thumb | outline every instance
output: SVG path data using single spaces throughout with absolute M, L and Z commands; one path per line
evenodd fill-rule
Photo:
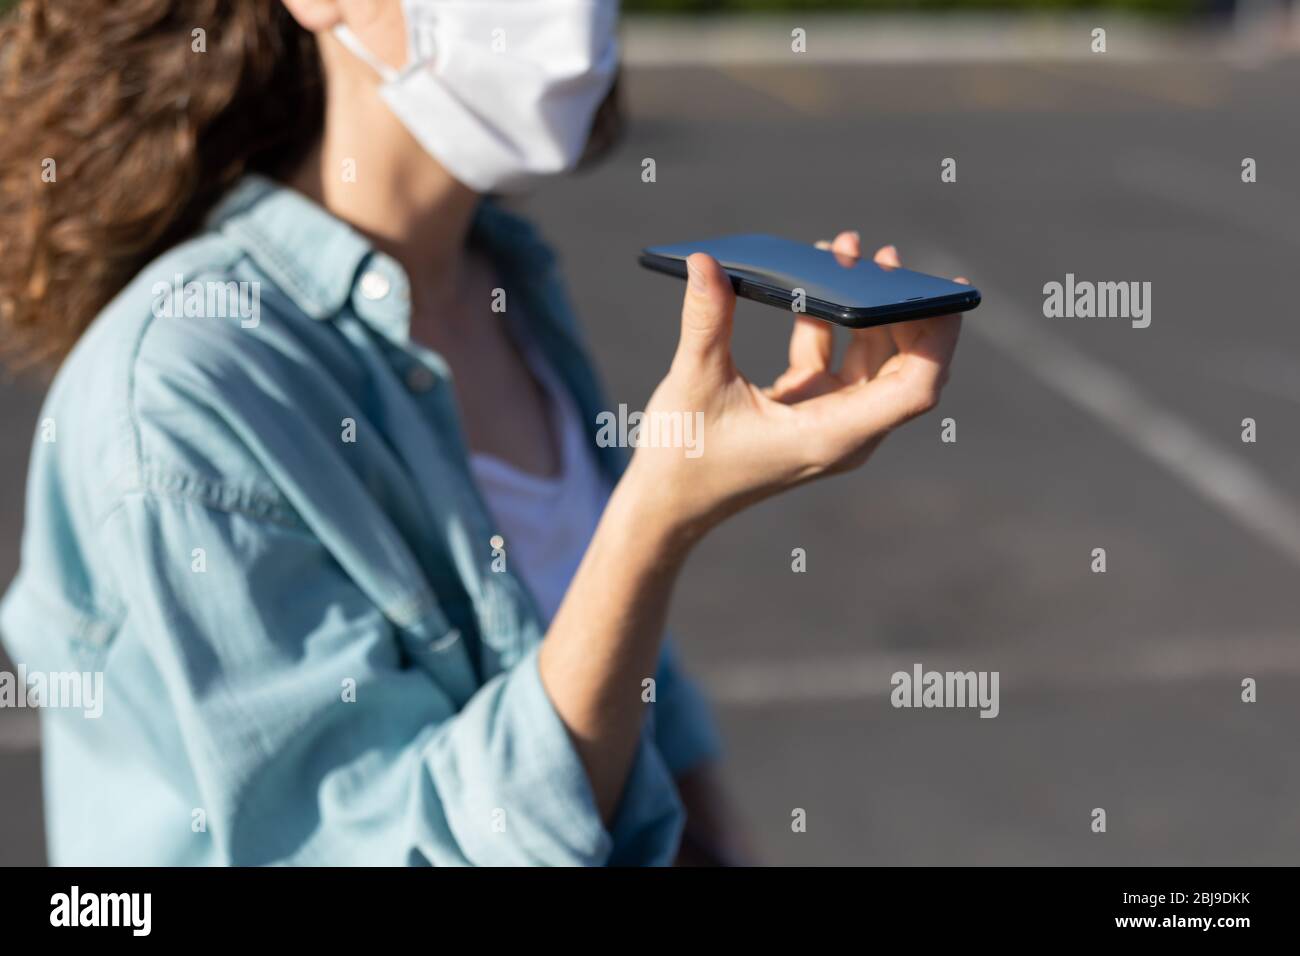
M 725 368 L 729 366 L 731 333 L 735 299 L 730 280 L 716 260 L 704 253 L 694 253 L 686 260 L 688 279 L 683 305 L 680 338 L 675 360 L 697 370 Z

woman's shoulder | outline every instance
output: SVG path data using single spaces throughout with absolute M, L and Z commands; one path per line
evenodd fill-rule
M 293 389 L 310 389 L 310 379 L 323 373 L 302 358 L 297 328 L 310 324 L 266 276 L 250 266 L 242 250 L 217 231 L 207 231 L 175 247 L 145 267 L 98 315 L 56 374 L 41 415 L 41 423 L 57 430 L 58 443 L 35 452 L 64 477 L 60 485 L 81 487 L 89 511 L 104 514 L 125 494 L 159 488 L 208 488 L 215 499 L 229 499 L 234 488 L 249 500 L 281 500 L 246 432 L 247 423 L 269 420 L 294 405 Z

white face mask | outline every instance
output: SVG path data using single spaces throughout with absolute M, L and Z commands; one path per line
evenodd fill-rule
M 582 155 L 595 112 L 611 86 L 617 67 L 617 0 L 403 0 L 409 58 L 404 69 L 396 71 L 369 52 L 346 26 L 335 27 L 335 36 L 383 77 L 381 97 L 422 146 L 459 180 L 479 192 L 512 192 L 526 188 L 535 177 L 571 170 Z

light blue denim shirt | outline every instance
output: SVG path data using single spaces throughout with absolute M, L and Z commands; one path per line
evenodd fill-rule
M 538 677 L 536 654 L 545 627 L 518 575 L 493 570 L 492 521 L 470 475 L 449 370 L 439 356 L 410 340 L 408 280 L 396 262 L 302 195 L 256 176 L 244 179 L 219 206 L 202 232 L 147 267 L 98 317 L 60 370 L 41 414 L 30 473 L 21 569 L 5 598 L 0 621 L 12 657 L 31 673 L 103 672 L 102 717 L 55 707 L 41 712 L 50 857 L 55 864 L 658 864 L 672 861 L 684 817 L 672 778 L 717 751 L 716 733 L 703 701 L 666 650 L 637 754 L 614 822 L 603 827 L 581 762 Z M 498 264 L 509 303 L 519 303 L 536 343 L 570 390 L 592 432 L 604 401 L 565 300 L 553 257 L 526 223 L 484 202 L 472 234 Z M 593 450 L 613 480 L 622 466 L 622 451 L 595 446 Z

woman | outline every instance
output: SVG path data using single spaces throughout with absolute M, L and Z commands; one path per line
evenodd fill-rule
M 672 862 L 686 825 L 701 846 L 728 848 L 709 807 L 716 738 L 704 707 L 662 640 L 672 584 L 694 544 L 728 514 L 813 478 L 861 465 L 888 431 L 934 406 L 957 341 L 958 316 L 856 333 L 837 371 L 826 324 L 796 317 L 788 371 L 769 389 L 751 386 L 730 359 L 733 292 L 714 260 L 692 256 L 676 356 L 646 410 L 703 415 L 705 455 L 642 446 L 625 465 L 592 441 L 603 402 L 547 253 L 530 228 L 482 196 L 520 188 L 579 161 L 616 72 L 615 5 L 599 0 L 282 0 L 28 1 L 0 40 L 4 114 L 0 313 L 4 341 L 18 359 L 63 361 L 43 411 L 31 467 L 22 566 L 2 608 L 7 647 L 30 670 L 104 672 L 103 717 L 49 708 L 43 726 L 51 860 L 63 863 L 595 864 Z M 841 233 L 835 251 L 858 256 L 857 234 Z

